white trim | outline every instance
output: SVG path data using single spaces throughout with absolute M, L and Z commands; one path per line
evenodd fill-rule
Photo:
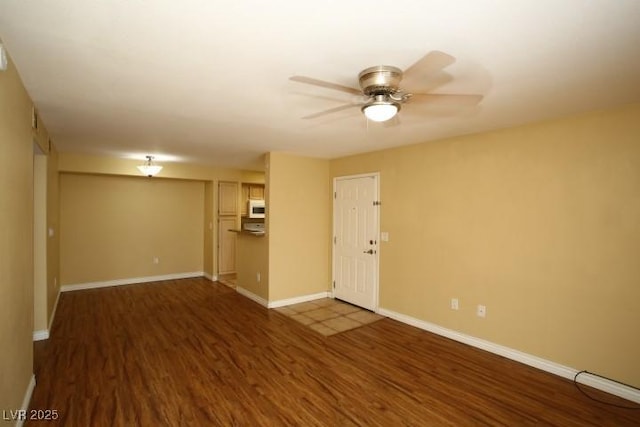
M 330 294 L 328 291 L 312 294 L 296 297 L 268 302 L 267 307 L 270 308 L 276 308 L 294 304 L 306 302 L 315 300 L 319 299 L 328 298 Z
M 239 286 L 236 286 L 236 292 L 244 296 L 265 307 L 268 307 L 268 301 L 252 292 Z
M 54 305 L 51 316 L 48 323 L 48 328 L 43 330 L 38 330 L 33 332 L 33 341 L 39 341 L 48 339 L 50 336 L 51 327 L 55 316 L 61 292 L 59 289 Z
M 633 402 L 640 403 L 640 390 L 617 383 L 588 373 L 583 373 L 578 377 L 577 381 L 581 383 L 608 393 L 628 400 Z M 572 381 L 578 371 L 576 370 L 571 377 Z
M 32 395 L 36 385 L 35 375 L 32 374 L 23 399 L 21 410 L 28 414 L 28 410 Z M 25 419 L 20 419 L 16 421 L 15 427 L 22 427 L 24 423 Z
M 205 277 L 209 280 L 213 282 L 217 281 L 218 279 L 217 275 L 212 275 L 205 272 L 204 274 L 203 272 L 204 277 Z
M 579 370 L 504 346 L 442 327 L 438 325 L 389 310 L 381 308 L 377 312 L 382 315 L 412 326 L 455 340 L 533 367 L 568 379 L 573 380 Z M 640 404 L 640 390 L 585 373 L 578 377 L 578 382 Z
M 108 287 L 142 283 L 168 280 L 172 280 L 190 278 L 200 277 L 204 276 L 204 272 L 200 271 L 201 272 L 191 272 L 163 275 L 143 277 L 122 279 L 106 281 L 83 283 L 67 285 L 62 285 L 60 291 L 63 292 Z
M 58 291 L 58 292 L 54 305 L 51 316 L 50 317 L 48 325 L 48 331 L 51 331 L 52 325 L 56 314 L 59 301 L 61 292 L 63 291 L 59 290 Z
M 334 177 L 334 184 L 336 179 L 356 179 L 370 177 L 374 175 L 375 175 L 379 177 L 380 176 L 380 172 L 371 172 L 367 173 L 357 174 L 351 175 L 347 175 Z
M 38 341 L 45 340 L 49 338 L 49 331 L 50 330 L 46 329 L 45 330 L 41 330 L 33 331 L 33 341 Z

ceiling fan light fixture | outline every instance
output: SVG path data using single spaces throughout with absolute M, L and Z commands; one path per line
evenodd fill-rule
M 398 110 L 397 106 L 393 104 L 389 103 L 390 104 L 374 104 L 363 107 L 363 111 L 367 119 L 377 122 L 383 122 L 388 120 L 395 116 Z
M 152 177 L 157 174 L 161 171 L 163 167 L 159 165 L 153 164 L 153 156 L 147 155 L 147 160 L 144 164 L 137 166 L 141 173 L 149 177 Z
M 377 122 L 384 122 L 394 117 L 399 110 L 399 103 L 391 101 L 388 96 L 382 95 L 377 95 L 374 101 L 371 102 L 362 107 L 362 111 L 367 118 L 368 119 Z

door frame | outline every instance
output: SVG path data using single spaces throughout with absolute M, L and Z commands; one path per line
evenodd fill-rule
M 330 294 L 331 298 L 335 298 L 335 264 L 336 252 L 335 248 L 336 242 L 336 208 L 335 203 L 337 191 L 337 182 L 341 180 L 375 177 L 375 199 L 380 202 L 380 172 L 367 173 L 334 177 L 333 180 L 332 195 L 334 196 L 332 199 L 332 230 L 331 243 L 332 253 L 331 266 L 332 274 L 331 281 L 332 281 Z M 374 294 L 374 312 L 378 313 L 380 309 L 379 304 L 380 278 L 379 270 L 380 268 L 380 258 L 381 246 L 380 235 L 381 213 L 380 205 L 379 203 L 377 215 L 377 229 L 375 233 L 377 237 L 377 251 L 375 255 L 376 260 L 374 273 L 375 277 Z
M 48 185 L 48 156 L 34 139 L 33 144 L 33 237 L 32 241 L 33 261 L 33 326 L 34 342 L 49 338 L 48 287 L 47 259 L 48 249 L 47 195 Z

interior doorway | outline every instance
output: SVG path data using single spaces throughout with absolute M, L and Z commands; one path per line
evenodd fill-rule
M 47 302 L 48 298 L 47 287 L 47 156 L 36 142 L 34 142 L 33 175 L 33 258 L 34 310 L 34 340 L 48 339 L 48 317 Z

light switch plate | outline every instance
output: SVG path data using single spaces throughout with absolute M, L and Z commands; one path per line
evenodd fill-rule
M 389 233 L 387 232 L 381 232 L 380 237 L 381 241 L 385 241 L 385 242 L 389 241 Z

